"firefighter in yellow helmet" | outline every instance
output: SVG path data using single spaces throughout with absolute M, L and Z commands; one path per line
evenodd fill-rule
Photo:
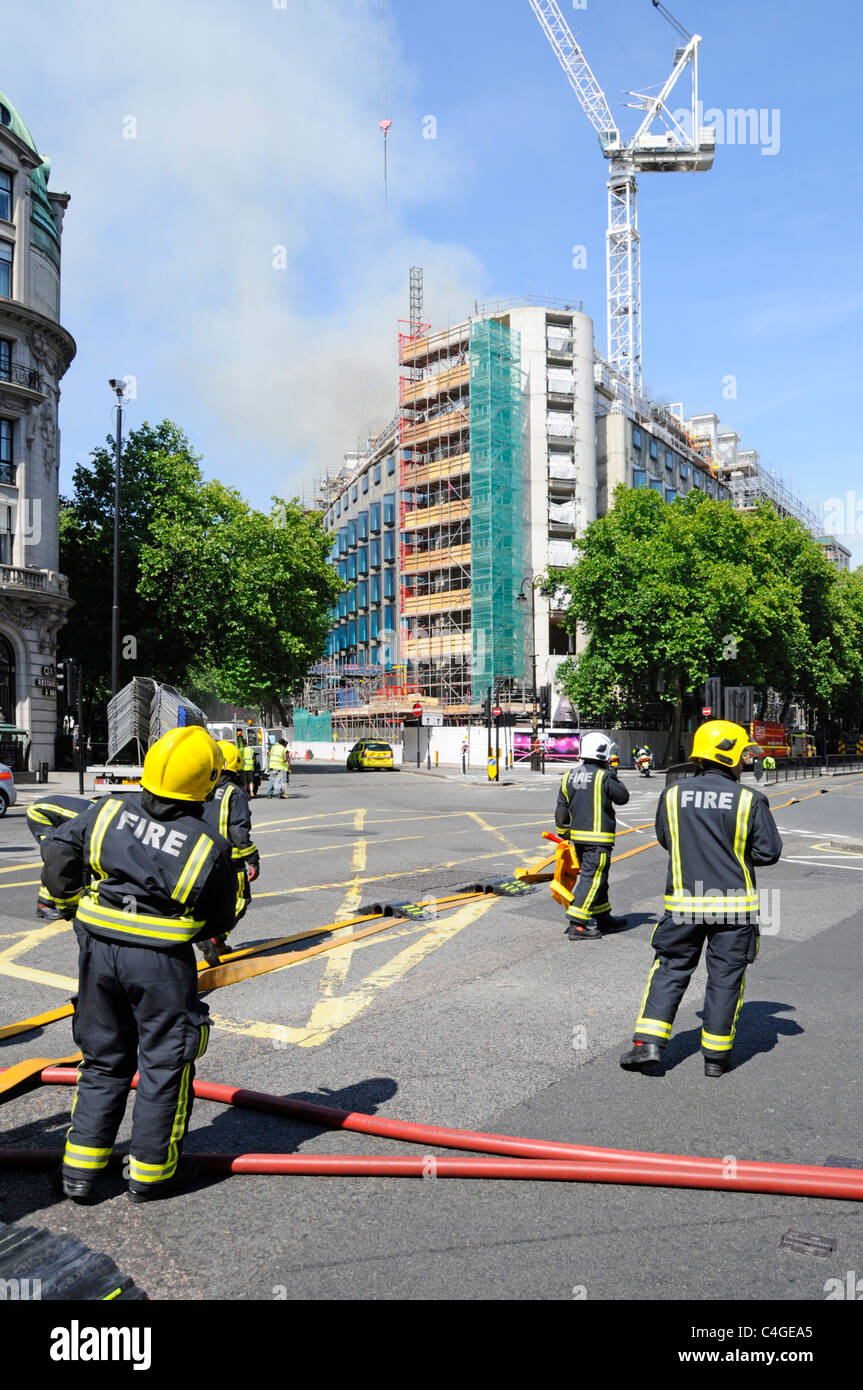
M 691 756 L 696 772 L 664 789 L 656 812 L 656 837 L 669 854 L 664 913 L 653 932 L 652 944 L 656 954 L 636 1021 L 633 1047 L 619 1059 L 622 1068 L 637 1071 L 660 1063 L 678 1007 L 706 943 L 707 975 L 701 1041 L 706 1077 L 720 1077 L 728 1066 L 743 995 L 747 965 L 755 960 L 759 945 L 758 908 L 754 866 L 774 864 L 781 856 L 782 842 L 766 798 L 758 790 L 741 787 L 742 755 L 753 746 L 744 727 L 718 719 L 704 724 L 695 733 Z
M 258 850 L 251 838 L 251 814 L 248 796 L 241 783 L 241 753 L 237 745 L 228 740 L 217 743 L 225 761 L 213 798 L 205 804 L 203 817 L 206 824 L 229 843 L 237 881 L 235 910 L 237 923 L 244 914 L 251 899 L 250 883 L 258 876 L 260 863 Z M 212 943 L 202 943 L 202 949 L 209 964 L 217 964 L 219 952 L 224 946 L 224 940 L 220 939 Z
M 173 729 L 156 742 L 145 756 L 141 791 L 103 799 L 42 840 L 43 883 L 55 901 L 67 903 L 79 946 L 79 985 L 72 1033 L 83 1055 L 62 1166 L 62 1191 L 74 1200 L 88 1201 L 97 1175 L 106 1167 L 126 1106 L 133 1075 L 139 1072 L 129 1153 L 129 1198 L 139 1202 L 174 1191 L 193 1164 L 177 1167 L 192 1107 L 194 1060 L 205 1052 L 210 1028 L 207 1006 L 200 1001 L 193 943 L 229 932 L 235 922 L 236 877 L 226 841 L 203 820 L 204 804 L 215 790 L 224 756 L 206 730 L 197 726 Z

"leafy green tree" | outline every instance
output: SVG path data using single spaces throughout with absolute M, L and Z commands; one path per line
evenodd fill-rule
M 842 730 L 860 730 L 863 726 L 863 566 L 853 571 L 839 572 L 835 594 L 838 611 L 838 626 L 844 645 L 844 680 L 834 695 L 834 704 L 830 711 L 834 723 Z
M 257 705 L 272 700 L 285 716 L 284 701 L 323 650 L 330 621 L 330 610 L 341 585 L 328 561 L 331 544 L 318 514 L 305 514 L 297 502 L 275 501 L 270 516 L 252 509 L 236 490 L 203 478 L 199 458 L 178 426 L 166 420 L 154 428 L 146 423 L 125 438 L 121 468 L 120 589 L 121 683 L 140 673 L 181 686 L 206 685 L 222 700 Z M 76 605 L 60 637 L 61 652 L 84 662 L 88 706 L 105 701 L 110 691 L 114 478 L 113 440 L 93 453 L 91 465 L 75 468 L 72 498 L 63 500 L 60 523 L 61 561 Z
M 762 693 L 773 687 L 791 699 L 828 699 L 841 680 L 842 645 L 837 632 L 836 576 L 803 526 L 765 506 L 748 515 L 695 491 L 669 504 L 651 489 L 617 488 L 614 509 L 588 527 L 580 546 L 580 562 L 547 584 L 569 592 L 569 630 L 583 624 L 589 636 L 584 653 L 561 667 L 560 680 L 586 719 L 640 718 L 652 694 L 673 708 L 669 757 L 678 757 L 686 703 L 710 675 L 721 674 L 731 684 L 752 684 Z
M 331 622 L 331 608 L 342 586 L 328 560 L 332 544 L 318 513 L 305 513 L 298 503 L 275 498 L 269 516 L 251 509 L 236 491 L 214 481 L 201 486 L 187 500 L 182 516 L 168 510 L 157 517 L 141 557 L 141 594 L 160 605 L 164 621 L 173 628 L 198 633 L 198 647 L 192 664 L 197 671 L 206 666 L 218 697 L 230 702 L 253 705 L 274 704 L 285 721 L 287 697 L 296 689 L 310 666 L 322 653 Z

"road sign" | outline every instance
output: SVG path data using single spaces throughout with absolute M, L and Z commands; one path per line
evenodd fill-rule
M 712 713 L 712 708 L 709 706 L 703 706 L 701 712 L 703 717 L 708 718 Z
M 444 716 L 443 711 L 429 711 L 421 713 L 420 718 L 421 726 L 428 727 L 442 727 L 444 722 Z
M 501 707 L 495 706 L 492 711 L 495 718 L 499 718 L 501 714 Z
M 422 713 L 422 705 L 418 702 L 413 705 L 413 714 L 416 716 L 420 716 Z

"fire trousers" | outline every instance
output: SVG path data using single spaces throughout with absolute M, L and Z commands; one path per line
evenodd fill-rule
M 757 923 L 713 924 L 675 921 L 673 914 L 665 914 L 654 929 L 652 943 L 657 955 L 649 974 L 634 1031 L 635 1041 L 665 1044 L 669 1040 L 676 1012 L 706 943 L 707 986 L 705 991 L 701 1047 L 706 1058 L 719 1059 L 727 1057 L 732 1047 L 745 985 L 746 968 L 758 955 L 759 933 Z
M 573 889 L 573 900 L 567 909 L 567 917 L 577 924 L 586 923 L 592 918 L 610 913 L 609 890 L 609 870 L 613 845 L 574 843 L 573 847 L 579 860 L 579 874 Z
M 72 1033 L 83 1054 L 63 1159 L 63 1173 L 77 1178 L 95 1174 L 107 1165 L 123 1115 L 135 1070 L 139 1072 L 127 1175 L 133 1190 L 147 1190 L 152 1184 L 169 1180 L 174 1174 L 191 1113 L 193 1098 L 194 1059 L 205 1052 L 210 1026 L 207 1006 L 199 1000 L 194 952 L 191 946 L 163 950 L 110 943 L 93 936 L 76 922 L 75 930 L 79 945 L 79 986 Z

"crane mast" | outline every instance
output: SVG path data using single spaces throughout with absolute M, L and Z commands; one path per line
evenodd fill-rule
M 586 114 L 597 133 L 602 151 L 609 164 L 606 246 L 607 353 L 610 366 L 626 380 L 633 392 L 641 392 L 642 370 L 640 242 L 637 211 L 637 173 L 699 171 L 711 168 L 715 144 L 715 130 L 699 126 L 697 51 L 702 37 L 689 34 L 658 0 L 652 2 L 679 34 L 672 71 L 656 96 L 632 93 L 634 106 L 646 114 L 630 143 L 624 144 L 604 92 L 554 0 L 528 0 Z M 685 69 L 691 68 L 691 97 L 689 119 L 683 123 L 666 102 Z

